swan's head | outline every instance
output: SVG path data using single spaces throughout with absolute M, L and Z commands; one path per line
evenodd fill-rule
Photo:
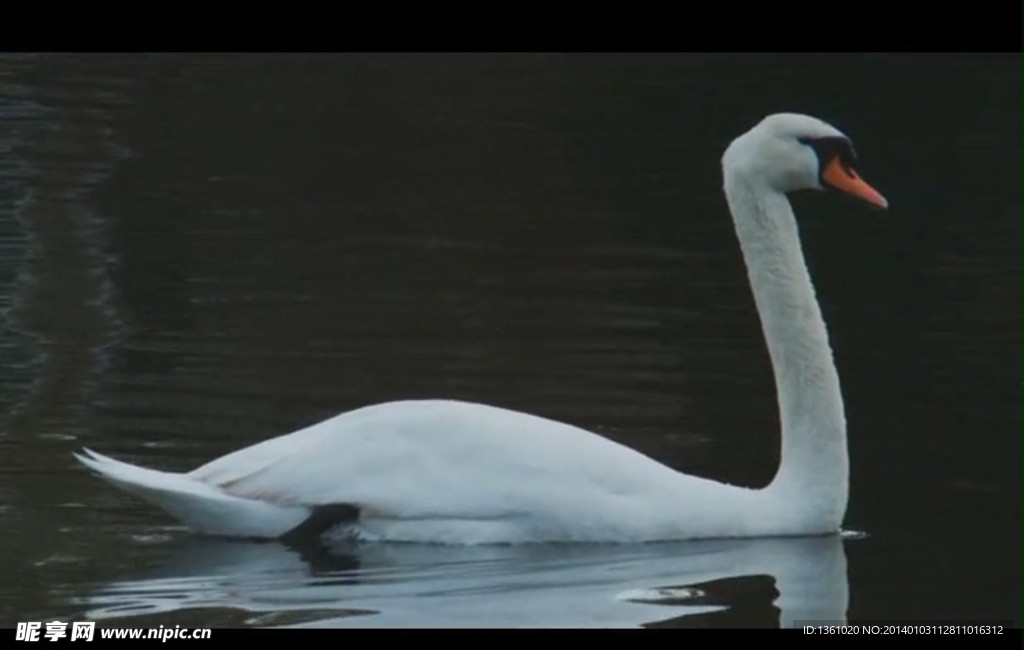
M 856 156 L 849 138 L 839 130 L 824 121 L 805 115 L 790 113 L 779 113 L 767 117 L 747 132 L 735 139 L 726 150 L 722 162 L 727 179 L 732 175 L 742 177 L 752 182 L 763 183 L 780 192 L 787 192 L 808 189 L 833 189 L 851 195 L 879 208 L 887 208 L 886 199 L 858 176 L 856 169 Z

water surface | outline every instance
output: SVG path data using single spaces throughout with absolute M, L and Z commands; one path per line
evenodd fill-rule
M 1020 620 L 1020 114 L 1020 64 L 1018 56 L 519 55 L 496 56 L 4 55 L 0 60 L 0 527 L 0 625 L 59 617 L 228 625 L 779 625 L 813 610 L 851 620 Z M 885 214 L 822 194 L 794 196 L 806 252 L 830 333 L 847 405 L 852 473 L 847 529 L 868 533 L 860 539 L 730 541 L 633 547 L 306 549 L 195 539 L 147 506 L 87 475 L 69 455 L 81 446 L 163 469 L 189 469 L 222 453 L 366 404 L 395 399 L 445 397 L 496 404 L 578 424 L 628 445 L 682 471 L 749 486 L 765 486 L 778 464 L 777 410 L 768 359 L 721 189 L 719 158 L 727 143 L 769 111 L 798 110 L 826 118 L 854 137 L 864 176 L 891 200 Z M 623 597 L 669 589 L 663 602 Z

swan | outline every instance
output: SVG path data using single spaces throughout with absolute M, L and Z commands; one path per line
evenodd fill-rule
M 808 189 L 835 189 L 883 210 L 888 202 L 855 172 L 856 155 L 848 137 L 826 122 L 802 114 L 782 113 L 768 116 L 730 143 L 722 158 L 724 186 L 773 367 L 781 424 L 781 462 L 773 481 L 764 489 L 750 489 L 680 473 L 630 448 L 569 424 L 487 405 L 439 399 L 399 401 L 364 407 L 228 454 L 187 473 L 171 473 L 135 466 L 86 449 L 74 457 L 109 482 L 159 507 L 201 534 L 265 539 L 331 535 L 357 540 L 462 544 L 549 542 L 642 542 L 707 538 L 812 535 L 838 532 L 848 501 L 848 459 L 843 401 L 826 329 L 802 253 L 796 221 L 786 192 Z

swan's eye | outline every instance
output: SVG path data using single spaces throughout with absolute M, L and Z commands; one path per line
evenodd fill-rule
M 834 160 L 838 160 L 841 168 L 851 179 L 856 177 L 854 170 L 858 159 L 851 143 L 847 138 L 838 136 L 820 138 L 800 137 L 798 141 L 812 148 L 816 153 L 819 163 L 819 173 L 823 173 L 826 167 Z

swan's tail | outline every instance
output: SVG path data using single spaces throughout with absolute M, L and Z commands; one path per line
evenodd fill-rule
M 118 461 L 84 448 L 82 454 L 74 453 L 77 459 L 111 483 L 161 508 L 194 530 L 206 534 L 239 537 L 276 538 L 288 532 L 310 517 L 312 510 L 304 506 L 283 505 L 232 496 L 206 483 L 190 478 L 184 474 L 164 472 L 145 468 Z

